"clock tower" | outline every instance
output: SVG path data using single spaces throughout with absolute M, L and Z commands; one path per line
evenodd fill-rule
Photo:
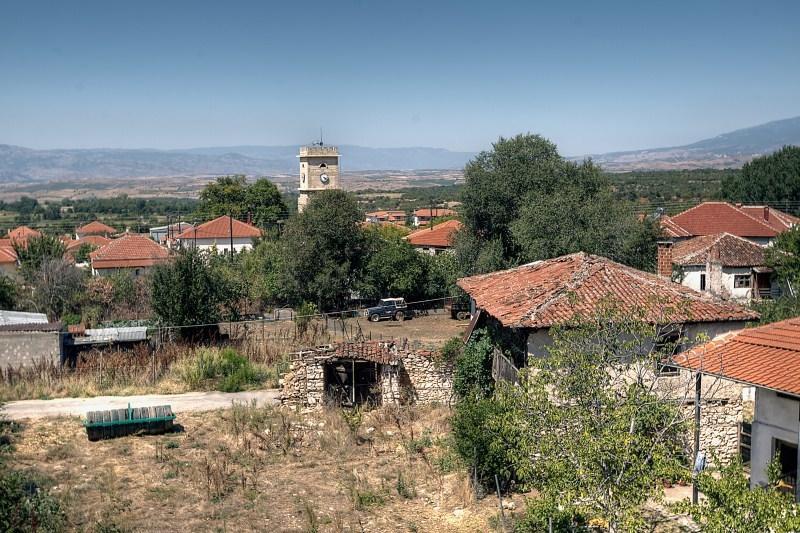
M 337 148 L 333 146 L 324 146 L 321 141 L 308 146 L 304 146 L 300 148 L 298 157 L 300 162 L 300 180 L 298 206 L 298 211 L 302 212 L 314 194 L 320 191 L 339 188 L 339 160 L 340 156 Z

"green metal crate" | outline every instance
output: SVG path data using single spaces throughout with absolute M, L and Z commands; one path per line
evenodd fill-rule
M 169 405 L 133 408 L 129 404 L 127 408 L 88 412 L 83 423 L 86 429 L 89 440 L 94 441 L 134 434 L 159 434 L 173 431 L 173 423 L 176 417 Z

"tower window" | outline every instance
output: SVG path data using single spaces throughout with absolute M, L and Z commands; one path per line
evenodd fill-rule
M 327 168 L 327 167 L 326 163 L 321 163 L 319 166 L 319 168 Z

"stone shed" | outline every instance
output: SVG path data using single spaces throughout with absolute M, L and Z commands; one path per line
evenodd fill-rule
M 294 353 L 291 357 L 289 372 L 285 375 L 281 399 L 283 404 L 310 406 L 329 404 L 345 406 L 426 403 L 450 404 L 452 395 L 453 363 L 437 360 L 433 352 L 424 350 L 411 350 L 394 342 L 365 341 L 327 345 Z

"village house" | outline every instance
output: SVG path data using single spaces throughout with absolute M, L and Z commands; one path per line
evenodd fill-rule
M 418 227 L 425 226 L 431 223 L 433 219 L 438 218 L 456 216 L 457 212 L 448 208 L 437 207 L 435 208 L 426 208 L 418 209 L 413 212 L 413 226 Z
M 18 258 L 16 252 L 10 239 L 0 239 L 0 273 L 8 275 L 15 275 L 18 262 Z
M 26 226 L 21 226 L 8 231 L 7 238 L 11 244 L 15 244 L 19 246 L 26 246 L 29 239 L 43 236 L 41 232 L 30 228 Z
M 657 270 L 659 275 L 700 292 L 707 292 L 719 298 L 746 301 L 754 299 L 773 298 L 779 296 L 780 290 L 772 268 L 766 266 L 765 254 L 766 248 L 749 240 L 726 232 L 714 235 L 701 236 L 676 241 L 662 241 L 658 243 Z
M 365 214 L 366 219 L 364 220 L 368 223 L 379 224 L 393 224 L 401 226 L 406 226 L 406 215 L 405 211 L 397 210 L 383 210 L 381 211 L 376 211 Z
M 796 488 L 798 476 L 798 436 L 800 428 L 800 318 L 793 318 L 763 326 L 743 330 L 694 348 L 676 357 L 676 364 L 693 372 L 700 372 L 701 379 L 722 378 L 755 387 L 755 403 L 749 447 L 751 487 L 767 484 L 767 467 L 776 454 L 780 455 L 781 474 L 784 481 Z
M 789 229 L 800 222 L 798 218 L 768 206 L 746 206 L 724 202 L 704 202 L 696 206 L 673 216 L 662 216 L 660 222 L 664 236 L 676 241 L 699 236 L 707 236 L 727 233 L 750 240 L 761 245 L 769 244 L 778 234 Z
M 448 404 L 452 397 L 453 363 L 449 361 L 438 361 L 430 351 L 409 349 L 406 342 L 401 345 L 391 341 L 364 341 L 339 343 L 307 350 L 292 354 L 289 371 L 284 378 L 281 400 L 283 404 L 307 406 L 320 406 L 328 404 L 347 406 L 428 403 Z
M 128 273 L 134 276 L 141 276 L 154 266 L 168 261 L 170 256 L 169 250 L 143 235 L 126 234 L 121 237 L 113 240 L 96 250 L 90 253 L 90 259 L 92 274 L 96 276 L 108 276 L 117 273 Z
M 462 223 L 457 220 L 447 220 L 447 221 L 415 231 L 405 237 L 405 238 L 414 248 L 423 253 L 430 255 L 436 255 L 451 250 L 453 246 L 453 240 L 455 233 L 461 229 Z
M 471 298 L 474 313 L 471 328 L 486 327 L 504 332 L 515 367 L 525 366 L 529 357 L 545 357 L 552 342 L 551 329 L 582 317 L 590 317 L 611 304 L 619 313 L 632 315 L 659 328 L 662 338 L 654 339 L 650 349 L 658 349 L 658 345 L 668 346 L 671 352 L 679 352 L 686 348 L 682 343 L 690 343 L 699 337 L 715 339 L 724 334 L 741 329 L 750 321 L 758 319 L 758 314 L 733 302 L 721 300 L 650 273 L 643 272 L 601 257 L 581 252 L 548 260 L 539 261 L 508 270 L 459 279 L 457 283 Z M 719 383 L 707 391 L 705 415 L 707 419 L 701 435 L 701 445 L 705 449 L 713 449 L 721 461 L 728 461 L 738 453 L 738 432 L 748 391 L 735 383 Z M 688 373 L 666 362 L 653 369 L 653 376 L 659 376 L 665 388 L 673 387 L 676 392 L 685 391 Z M 689 408 L 685 397 L 676 396 L 685 410 Z
M 191 247 L 207 251 L 214 249 L 221 253 L 228 253 L 231 249 L 235 252 L 252 249 L 255 239 L 261 237 L 261 231 L 255 226 L 235 219 L 225 215 L 195 227 L 187 229 L 179 234 L 176 238 L 179 247 Z
M 70 260 L 75 261 L 77 252 L 84 246 L 89 246 L 93 251 L 111 242 L 110 238 L 100 235 L 88 235 L 80 238 L 65 240 L 64 243 L 66 247 L 65 257 Z
M 109 238 L 118 232 L 116 229 L 96 220 L 77 228 L 75 232 L 76 234 L 76 239 L 80 239 L 87 236 L 101 236 Z
M 150 228 L 150 238 L 160 244 L 170 247 L 178 235 L 186 231 L 191 230 L 195 227 L 187 222 L 179 222 L 163 226 L 159 226 Z

